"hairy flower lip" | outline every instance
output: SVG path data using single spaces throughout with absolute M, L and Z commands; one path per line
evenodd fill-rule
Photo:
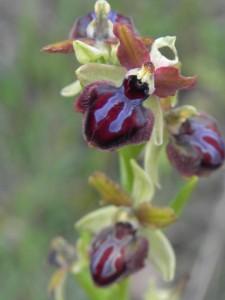
M 114 283 L 123 278 L 135 273 L 144 267 L 146 257 L 147 259 L 149 248 L 149 242 L 143 237 L 138 235 L 137 230 L 128 222 L 120 222 L 112 226 L 103 229 L 94 239 L 91 246 L 90 257 L 90 269 L 93 281 L 97 285 L 101 287 L 107 286 Z
M 142 106 L 142 101 L 148 97 L 145 90 L 145 85 L 137 88 L 132 80 L 130 82 L 125 79 L 123 85 L 119 88 L 106 81 L 98 81 L 85 87 L 83 93 L 79 96 L 75 106 L 76 110 L 84 114 L 83 123 L 84 136 L 89 145 L 96 147 L 103 150 L 113 150 L 128 144 L 140 144 L 146 142 L 150 137 L 152 132 L 154 120 L 153 114 L 147 109 Z

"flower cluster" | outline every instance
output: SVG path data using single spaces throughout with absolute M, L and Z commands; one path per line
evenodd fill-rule
M 173 279 L 175 259 L 171 245 L 160 229 L 171 224 L 178 217 L 180 206 L 176 202 L 179 198 L 168 207 L 159 208 L 150 204 L 158 185 L 158 166 L 161 149 L 166 149 L 168 159 L 174 167 L 182 176 L 191 178 L 185 189 L 185 198 L 196 182 L 195 178 L 208 175 L 222 166 L 225 159 L 225 144 L 215 120 L 206 114 L 198 111 L 193 106 L 178 106 L 177 95 L 179 90 L 194 88 L 197 80 L 195 76 L 182 76 L 181 66 L 175 44 L 176 38 L 171 36 L 161 37 L 156 39 L 141 37 L 130 18 L 111 10 L 109 3 L 104 0 L 97 0 L 93 11 L 77 20 L 70 31 L 69 39 L 44 47 L 43 51 L 51 53 L 74 53 L 81 66 L 76 71 L 76 81 L 63 89 L 61 93 L 65 96 L 77 96 L 74 103 L 75 111 L 81 113 L 83 118 L 83 136 L 89 145 L 101 150 L 119 150 L 121 161 L 121 169 L 126 182 L 120 187 L 103 174 L 97 173 L 91 177 L 91 183 L 99 191 L 103 201 L 106 206 L 82 218 L 77 224 L 77 230 L 89 232 L 92 238 L 85 250 L 90 272 L 94 283 L 99 286 L 107 286 L 124 278 L 143 268 L 148 257 L 156 265 L 166 279 Z M 145 150 L 143 168 L 134 160 L 143 149 Z M 162 53 L 163 47 L 173 53 L 172 60 Z M 158 247 L 164 256 L 158 257 Z M 80 271 L 81 267 L 76 264 L 76 270 Z M 167 261 L 161 265 L 166 256 Z M 184 196 L 180 195 L 184 204 Z

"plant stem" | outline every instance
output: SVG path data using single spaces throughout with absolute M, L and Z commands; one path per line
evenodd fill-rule
M 131 165 L 131 159 L 135 159 L 140 153 L 143 148 L 143 145 L 137 145 L 133 146 L 128 146 L 121 149 L 118 151 L 119 156 L 120 172 L 121 184 L 125 190 L 129 193 L 131 192 L 133 181 L 133 173 Z

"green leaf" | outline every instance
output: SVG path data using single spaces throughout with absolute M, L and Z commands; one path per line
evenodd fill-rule
M 73 97 L 77 95 L 82 91 L 82 87 L 79 80 L 76 81 L 68 85 L 61 90 L 60 94 L 64 97 Z
M 166 281 L 170 281 L 174 279 L 175 272 L 176 262 L 175 254 L 171 244 L 167 238 L 162 231 L 158 230 L 155 230 L 143 229 L 141 233 L 149 240 L 150 245 L 149 258 L 150 260 L 155 266 L 162 275 L 164 280 Z
M 152 200 L 155 191 L 154 186 L 150 178 L 143 168 L 141 168 L 133 158 L 131 161 L 131 164 L 134 178 L 133 182 L 132 191 L 132 197 L 134 201 L 134 206 L 137 206 L 144 202 L 148 202 Z
M 96 48 L 98 47 L 91 46 L 79 40 L 75 40 L 73 43 L 74 50 L 77 60 L 82 64 L 86 64 L 92 62 L 100 62 L 102 61 L 107 62 L 109 56 L 109 52 L 106 47 Z
M 126 70 L 122 67 L 103 64 L 92 63 L 88 63 L 80 67 L 76 70 L 76 73 L 77 77 L 83 86 L 85 86 L 95 81 L 99 81 L 104 80 L 109 81 L 113 83 L 117 86 L 121 86 L 124 77 L 125 77 Z
M 132 189 L 133 182 L 134 176 L 131 164 L 131 159 L 136 159 L 142 150 L 144 145 L 143 144 L 141 145 L 133 145 L 124 147 L 119 150 L 119 158 L 120 166 L 121 182 L 123 187 L 126 191 L 130 193 Z
M 108 206 L 96 210 L 88 214 L 82 218 L 75 224 L 75 228 L 80 231 L 87 231 L 91 233 L 95 233 L 99 231 L 104 227 L 110 226 L 114 221 L 117 214 L 119 210 L 119 208 L 114 206 Z
M 198 177 L 194 176 L 185 183 L 180 190 L 176 196 L 171 202 L 170 206 L 175 212 L 177 216 L 180 216 L 183 211 L 183 210 L 187 203 L 189 201 L 194 188 L 195 188 L 198 182 Z

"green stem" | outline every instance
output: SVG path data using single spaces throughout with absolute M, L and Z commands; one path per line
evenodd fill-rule
M 129 298 L 129 280 L 127 279 L 123 280 L 118 286 L 118 297 L 117 297 L 113 299 L 128 300 Z
M 119 158 L 120 170 L 121 184 L 125 190 L 129 193 L 130 193 L 132 189 L 133 179 L 133 173 L 131 165 L 131 159 L 135 159 L 140 153 L 143 148 L 143 145 L 134 145 L 136 146 L 131 146 L 123 147 L 123 148 L 119 150 Z

